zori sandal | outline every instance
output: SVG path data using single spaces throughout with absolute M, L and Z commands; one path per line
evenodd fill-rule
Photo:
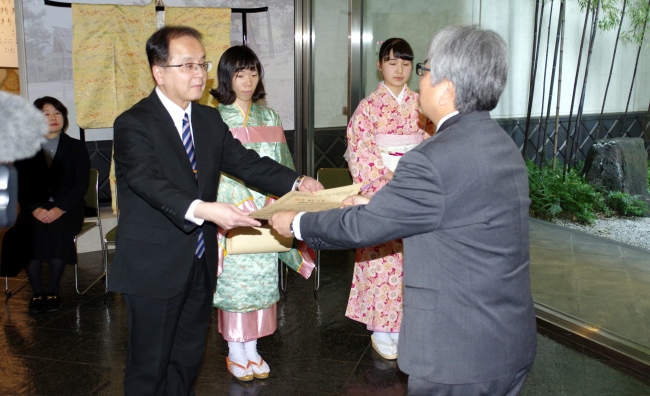
M 260 357 L 260 359 L 259 363 L 254 362 L 249 360 L 248 364 L 252 369 L 254 378 L 260 379 L 264 379 L 268 378 L 270 371 L 270 369 L 267 363 Z
M 226 356 L 226 362 L 228 370 L 234 377 L 241 381 L 251 381 L 254 377 L 252 369 L 250 365 L 244 366 L 238 363 L 232 361 Z

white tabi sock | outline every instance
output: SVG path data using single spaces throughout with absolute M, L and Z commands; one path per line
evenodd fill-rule
M 257 351 L 257 339 L 252 341 L 246 342 L 243 344 L 246 355 L 248 359 L 251 363 L 251 367 L 253 371 L 256 378 L 266 378 L 270 370 L 268 364 L 262 358 Z
M 238 342 L 228 342 L 229 352 L 228 356 L 230 360 L 239 364 L 246 366 L 249 359 L 247 357 L 244 347 L 244 343 Z
M 392 339 L 390 336 L 390 333 L 384 332 L 380 332 L 376 331 L 372 333 L 375 340 L 383 342 L 389 345 L 393 344 Z
M 253 341 L 245 342 L 243 343 L 243 347 L 245 351 L 246 359 L 255 362 L 259 362 L 261 358 L 257 351 L 257 340 L 251 340 Z

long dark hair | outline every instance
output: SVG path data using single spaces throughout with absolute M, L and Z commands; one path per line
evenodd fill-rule
M 390 59 L 390 54 L 392 49 L 394 58 L 403 60 L 412 61 L 414 57 L 413 51 L 410 45 L 404 39 L 398 38 L 391 38 L 383 42 L 380 48 L 379 55 L 379 62 L 382 63 Z
M 52 105 L 55 109 L 61 113 L 63 117 L 63 126 L 61 132 L 65 133 L 69 125 L 68 116 L 68 109 L 57 99 L 53 97 L 47 96 L 39 98 L 34 101 L 34 106 L 40 110 L 42 110 L 45 105 L 48 104 Z
M 233 46 L 225 51 L 222 55 L 219 61 L 217 74 L 218 80 L 218 85 L 216 89 L 211 89 L 210 94 L 216 98 L 218 102 L 228 105 L 234 103 L 236 99 L 236 95 L 232 87 L 232 80 L 234 75 L 242 70 L 258 71 L 259 75 L 259 81 L 253 94 L 252 101 L 255 102 L 260 99 L 264 98 L 266 94 L 262 80 L 263 78 L 263 68 L 256 54 L 249 48 L 245 46 Z

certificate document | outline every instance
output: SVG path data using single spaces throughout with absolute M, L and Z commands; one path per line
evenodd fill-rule
M 358 194 L 360 190 L 361 184 L 355 184 L 336 188 L 321 190 L 316 193 L 293 191 L 286 194 L 273 203 L 257 211 L 250 213 L 249 216 L 253 218 L 267 220 L 274 214 L 282 211 L 315 212 L 338 208 L 342 206 L 342 201 L 349 196 Z

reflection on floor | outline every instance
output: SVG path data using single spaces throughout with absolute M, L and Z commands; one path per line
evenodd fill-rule
M 531 284 L 534 300 L 637 343 L 650 347 L 650 251 L 576 231 L 572 231 L 546 222 L 531 220 Z
M 344 317 L 352 271 L 347 252 L 328 252 L 323 255 L 323 271 L 320 290 L 314 298 L 313 280 L 305 280 L 293 273 L 289 275 L 288 290 L 278 307 L 279 319 L 278 331 L 272 336 L 260 339 L 258 344 L 261 355 L 269 362 L 272 372 L 268 379 L 243 384 L 232 377 L 225 368 L 226 344 L 211 324 L 203 367 L 196 387 L 197 395 L 405 395 L 407 376 L 398 370 L 396 363 L 387 361 L 378 356 L 370 345 L 369 334 L 363 326 Z M 111 294 L 104 296 L 99 287 L 93 288 L 85 298 L 74 293 L 73 267 L 67 267 L 63 283 L 63 310 L 34 316 L 26 313 L 30 291 L 28 286 L 9 300 L 0 314 L 1 329 L 0 338 L 0 393 L 10 395 L 121 395 L 127 331 L 123 300 L 119 295 Z M 538 355 L 522 395 L 650 395 L 650 379 L 572 344 L 563 338 L 540 329 Z M 99 253 L 85 253 L 80 256 L 82 281 L 91 279 L 102 265 Z

